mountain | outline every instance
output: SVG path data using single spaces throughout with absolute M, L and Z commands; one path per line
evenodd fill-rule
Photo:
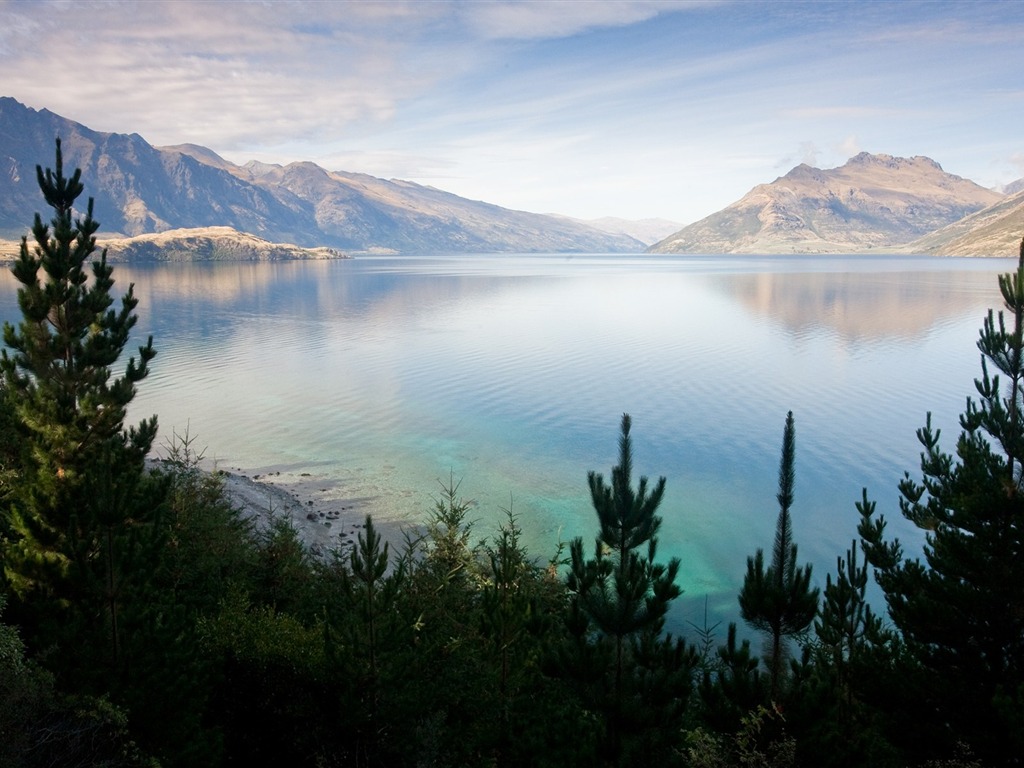
M 246 183 L 216 167 L 179 152 L 157 150 L 138 135 L 98 133 L 46 110 L 34 111 L 9 98 L 0 98 L 0 234 L 22 236 L 43 204 L 36 181 L 36 165 L 53 166 L 55 137 L 61 137 L 65 167 L 82 169 L 87 194 L 95 199 L 95 214 L 102 226 L 101 235 L 131 236 L 180 228 L 227 226 L 273 240 L 296 242 L 294 235 L 306 231 L 309 218 L 279 202 L 270 192 Z M 308 239 L 302 245 L 321 245 Z
M 1018 192 L 1024 191 L 1024 177 L 1008 184 L 1003 187 L 1000 191 L 1005 194 L 1008 195 L 1016 194 Z
M 650 253 L 846 253 L 894 251 L 912 241 L 1001 200 L 1004 195 L 943 171 L 937 163 L 926 157 L 901 158 L 861 153 L 839 168 L 823 170 L 801 164 L 773 182 L 757 186 L 737 202 L 685 228 L 650 247 Z
M 901 248 L 899 252 L 950 256 L 997 256 L 1014 257 L 1018 255 L 1021 239 L 1024 234 L 1024 188 L 992 205 L 914 241 Z
M 136 134 L 100 133 L 46 110 L 33 110 L 12 98 L 0 97 L 0 237 L 21 238 L 43 205 L 36 182 L 35 165 L 52 166 L 55 137 L 61 137 L 65 166 L 82 168 L 87 194 L 95 198 L 95 215 L 103 227 L 100 237 L 132 237 L 178 229 L 228 227 L 273 243 L 293 243 L 303 248 L 327 247 L 352 252 L 640 252 L 645 245 L 629 236 L 604 232 L 584 224 L 550 216 L 510 210 L 405 181 L 378 179 L 367 175 L 328 171 L 311 163 L 234 165 L 207 148 L 186 144 L 158 149 Z
M 585 220 L 560 217 L 575 221 L 609 233 L 626 235 L 646 245 L 650 245 L 659 241 L 680 229 L 681 223 L 660 218 L 649 218 L 634 220 L 615 217 L 607 217 Z

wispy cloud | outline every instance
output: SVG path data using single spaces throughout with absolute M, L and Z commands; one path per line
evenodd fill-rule
M 355 18 L 341 13 L 336 3 L 298 7 L 316 23 L 292 24 L 294 7 L 286 4 L 164 2 L 73 5 L 38 3 L 34 19 L 25 18 L 22 5 L 6 11 L 4 20 L 15 18 L 22 29 L 48 16 L 52 23 L 77 33 L 54 38 L 56 45 L 37 47 L 38 35 L 6 36 L 2 62 L 5 87 L 35 103 L 105 127 L 135 130 L 156 141 L 212 141 L 223 149 L 337 135 L 351 122 L 385 122 L 394 116 L 397 103 L 426 89 L 440 74 L 411 64 L 401 39 L 371 32 L 376 27 L 413 16 L 400 13 L 402 6 L 351 4 Z M 132 126 L 124 126 L 123 113 L 134 115 Z M 366 25 L 372 34 L 362 33 L 352 25 Z
M 686 222 L 715 211 L 797 162 L 838 165 L 863 145 L 874 152 L 928 154 L 963 176 L 1013 173 L 1010 157 L 1022 153 L 1019 119 L 1024 3 L 876 2 L 869 3 L 616 1 L 488 2 L 224 2 L 176 0 L 165 2 L 0 2 L 0 90 L 36 108 L 45 107 L 101 131 L 138 132 L 154 144 L 199 143 L 237 161 L 313 160 L 327 167 L 420 181 L 498 204 L 579 215 L 663 216 Z
M 565 37 L 597 28 L 627 26 L 654 18 L 661 14 L 719 4 L 709 0 L 703 3 L 692 0 L 565 0 L 553 2 L 532 2 L 520 0 L 497 0 L 484 3 L 467 3 L 463 6 L 467 23 L 477 34 L 490 39 L 543 39 Z
M 913 111 L 896 107 L 884 107 L 853 105 L 843 106 L 807 106 L 780 110 L 780 115 L 788 119 L 801 120 L 849 120 L 892 119 L 898 117 L 906 117 Z

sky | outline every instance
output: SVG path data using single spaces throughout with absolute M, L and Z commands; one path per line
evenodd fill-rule
M 99 131 L 139 134 L 153 145 L 200 144 L 235 163 L 312 161 L 326 168 L 412 181 L 509 208 L 579 217 L 665 218 L 686 225 L 715 212 L 802 162 L 821 168 L 837 167 L 860 151 L 932 158 L 948 171 L 990 188 L 1024 178 L 1024 1 L 1015 0 L 861 2 L 609 0 L 557 2 L 430 0 L 407 2 L 0 0 L 0 92 L 36 109 L 45 108 Z

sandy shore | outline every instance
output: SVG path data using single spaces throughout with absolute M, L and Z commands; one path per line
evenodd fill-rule
M 253 520 L 256 531 L 265 531 L 273 520 L 284 519 L 293 527 L 302 543 L 316 556 L 326 557 L 335 549 L 347 553 L 363 530 L 367 513 L 373 514 L 373 499 L 349 497 L 330 478 L 318 476 L 313 473 L 270 470 L 260 473 L 252 473 L 242 468 L 219 465 L 215 468 L 206 466 L 205 471 L 216 471 L 222 480 L 226 494 L 241 511 L 244 518 Z M 380 519 L 374 516 L 374 525 L 393 555 L 405 551 L 406 535 L 417 536 L 422 532 L 418 527 Z

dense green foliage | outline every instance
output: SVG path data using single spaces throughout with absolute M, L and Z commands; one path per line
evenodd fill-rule
M 143 461 L 157 432 L 155 418 L 127 431 L 123 427 L 126 410 L 155 353 L 151 341 L 139 350 L 140 362 L 129 358 L 123 377 L 111 380 L 111 367 L 119 360 L 137 318 L 133 313 L 136 303 L 131 287 L 122 299 L 120 311 L 111 310 L 112 271 L 103 253 L 88 275 L 88 260 L 96 249 L 94 234 L 99 225 L 92 217 L 92 199 L 83 218 L 73 222 L 73 205 L 83 190 L 79 171 L 65 178 L 59 140 L 54 171 L 37 168 L 40 190 L 55 214 L 49 226 L 37 215 L 32 230 L 33 248 L 24 237 L 13 273 L 21 285 L 17 298 L 24 319 L 18 328 L 5 323 L 3 352 L 0 365 L 10 397 L 8 404 L 23 434 L 22 459 L 16 491 L 18 498 L 9 522 L 17 534 L 5 553 L 5 575 L 21 597 L 37 592 L 65 602 L 85 576 L 76 572 L 97 546 L 102 546 L 108 584 L 114 580 L 115 539 L 123 538 L 128 528 Z M 117 624 L 112 595 L 107 594 L 109 620 Z
M 925 533 L 924 558 L 906 557 L 900 541 L 885 539 L 886 523 L 865 496 L 860 509 L 865 553 L 884 592 L 890 616 L 906 644 L 908 663 L 901 671 L 909 697 L 943 714 L 922 737 L 945 748 L 961 739 L 973 744 L 984 758 L 998 764 L 1018 764 L 1024 754 L 1024 554 L 1024 264 L 1024 244 L 1022 240 L 1017 272 L 1001 276 L 998 284 L 1011 322 L 1008 328 L 1003 311 L 987 314 L 977 345 L 982 355 L 982 377 L 975 382 L 979 400 L 968 398 L 954 457 L 940 449 L 940 432 L 932 428 L 930 415 L 917 436 L 922 446 L 920 482 L 907 475 L 900 484 L 900 512 Z
M 0 768 L 59 765 L 532 766 L 967 766 L 1020 764 L 1024 727 L 1024 550 L 1021 490 L 1024 449 L 1024 242 L 1019 271 L 999 281 L 1013 324 L 990 314 L 981 333 L 982 377 L 964 415 L 955 457 L 942 453 L 930 423 L 922 430 L 922 479 L 903 481 L 901 513 L 926 532 L 922 559 L 906 555 L 866 496 L 859 503 L 860 533 L 819 592 L 798 560 L 792 533 L 795 439 L 791 413 L 784 430 L 775 541 L 767 567 L 762 549 L 749 562 L 739 605 L 746 620 L 769 639 L 763 661 L 732 624 L 723 639 L 705 625 L 690 642 L 664 632 L 683 562 L 656 558 L 665 480 L 633 482 L 631 418 L 621 418 L 618 461 L 609 480 L 592 471 L 587 478 L 598 531 L 589 555 L 580 538 L 540 561 L 522 547 L 518 517 L 509 509 L 499 530 L 478 539 L 454 477 L 443 485 L 421 535 L 394 551 L 369 517 L 350 548 L 314 558 L 286 522 L 258 531 L 232 506 L 218 474 L 203 471 L 189 434 L 172 441 L 169 458 L 150 469 L 145 464 L 156 420 L 125 429 L 125 411 L 155 354 L 149 341 L 119 379 L 110 379 L 134 324 L 132 289 L 112 311 L 112 271 L 101 254 L 88 272 L 96 224 L 90 212 L 73 223 L 72 206 L 82 189 L 78 173 L 64 178 L 58 144 L 56 171 L 39 173 L 40 188 L 55 213 L 51 229 L 38 219 L 16 265 L 23 322 L 5 329 L 0 405 Z M 878 614 L 869 601 L 872 574 L 886 599 L 887 615 Z

